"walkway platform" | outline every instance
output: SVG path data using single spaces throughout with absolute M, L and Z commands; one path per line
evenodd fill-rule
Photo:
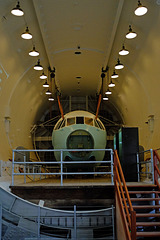
M 81 206 L 93 206 L 106 207 L 111 206 L 114 202 L 115 195 L 114 194 L 114 186 L 108 178 L 82 178 L 64 179 L 63 186 L 60 185 L 60 179 L 50 178 L 45 179 L 37 181 L 32 181 L 25 183 L 27 184 L 21 183 L 15 186 L 10 186 L 11 192 L 20 197 L 29 201 L 36 203 L 40 200 L 44 200 L 44 206 L 49 207 L 63 207 L 76 205 Z M 153 185 L 148 182 L 131 182 L 126 184 L 129 186 L 136 186 L 136 187 L 144 185 L 144 186 Z
M 99 179 L 95 178 L 91 179 L 86 178 L 80 179 L 74 178 L 76 179 L 64 179 L 64 183 L 62 187 L 60 184 L 60 179 L 49 178 L 45 179 L 39 181 L 29 182 L 25 184 L 21 184 L 14 186 L 10 186 L 11 192 L 20 197 L 29 201 L 36 203 L 40 200 L 44 200 L 44 206 L 54 208 L 62 207 L 64 208 L 69 207 L 74 205 L 81 206 L 99 206 L 104 207 L 111 206 L 114 202 L 114 186 L 110 182 L 103 178 Z

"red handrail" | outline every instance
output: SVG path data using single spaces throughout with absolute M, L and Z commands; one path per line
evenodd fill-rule
M 117 196 L 118 201 L 120 206 L 122 219 L 123 219 L 123 224 L 125 229 L 126 237 L 129 240 L 136 240 L 136 213 L 133 208 L 129 194 L 128 190 L 123 173 L 122 169 L 117 152 L 115 149 L 114 154 L 114 177 L 115 189 L 115 193 Z
M 158 181 L 158 177 L 160 177 L 160 171 L 157 165 L 157 161 L 158 162 L 160 163 L 160 158 L 158 154 L 157 150 L 153 150 L 153 156 L 154 170 L 154 182 L 158 187 L 160 191 L 160 185 Z

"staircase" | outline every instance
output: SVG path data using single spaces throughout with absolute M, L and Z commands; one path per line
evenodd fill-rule
M 158 180 L 159 175 L 160 177 L 160 172 L 158 168 L 157 163 L 160 159 L 156 151 L 153 151 L 154 167 L 154 184 L 143 184 L 127 185 L 125 181 L 123 173 L 119 159 L 116 151 L 115 150 L 114 159 L 114 175 L 115 191 L 116 207 L 117 229 L 117 239 L 119 240 L 123 239 L 124 240 L 147 240 L 151 239 L 160 240 L 160 186 Z
M 128 190 L 133 208 L 136 213 L 136 239 L 145 239 L 147 236 L 147 239 L 160 239 L 160 210 L 159 212 L 160 207 L 159 202 L 160 204 L 160 200 L 159 196 L 160 192 L 157 185 L 139 185 L 137 186 L 128 186 Z

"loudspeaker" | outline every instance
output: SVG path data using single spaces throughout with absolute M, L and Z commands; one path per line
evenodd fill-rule
M 139 150 L 138 127 L 124 127 L 119 130 L 118 139 L 118 153 L 125 179 L 128 182 L 136 182 L 138 181 L 137 166 L 137 153 Z

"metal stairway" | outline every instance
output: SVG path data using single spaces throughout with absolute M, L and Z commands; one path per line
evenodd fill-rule
M 121 240 L 123 235 L 123 239 L 128 240 L 142 240 L 146 239 L 148 240 L 154 239 L 159 240 L 160 238 L 160 186 L 158 180 L 159 175 L 160 177 L 160 172 L 157 165 L 157 162 L 160 162 L 160 159 L 156 151 L 153 151 L 154 167 L 154 184 L 144 184 L 136 185 L 138 184 L 127 186 L 125 181 L 123 173 L 119 159 L 116 151 L 115 150 L 114 161 L 114 179 L 115 187 L 116 209 L 117 227 L 117 239 Z M 119 223 L 120 219 L 122 220 L 122 223 Z M 123 228 L 122 232 L 120 230 Z
M 133 208 L 136 213 L 136 239 L 145 239 L 147 236 L 147 239 L 154 239 L 152 238 L 160 239 L 160 213 L 159 209 L 160 207 L 159 203 L 160 199 L 159 196 L 160 192 L 157 185 L 142 185 L 137 187 L 133 186 L 128 187 L 131 201 Z

